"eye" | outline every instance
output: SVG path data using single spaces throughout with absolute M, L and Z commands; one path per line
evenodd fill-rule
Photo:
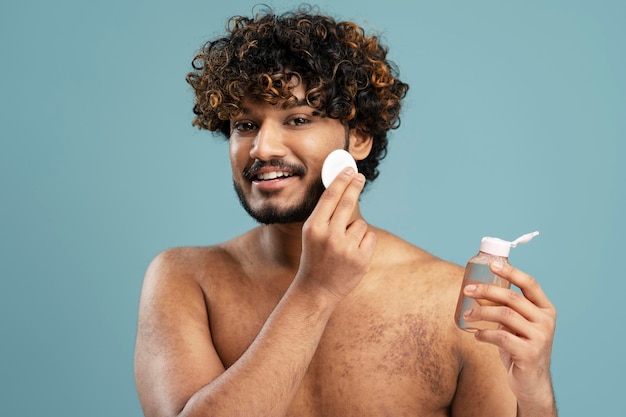
M 256 124 L 252 122 L 248 121 L 237 121 L 233 123 L 233 130 L 235 130 L 239 132 L 248 132 L 256 129 Z
M 308 118 L 300 116 L 296 116 L 298 117 L 293 117 L 288 120 L 287 124 L 294 126 L 301 126 L 310 123 L 310 121 Z

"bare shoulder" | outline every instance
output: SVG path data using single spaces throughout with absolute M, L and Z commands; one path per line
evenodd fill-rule
M 178 317 L 182 315 L 193 316 L 199 319 L 206 317 L 206 285 L 207 277 L 214 274 L 214 266 L 222 264 L 228 257 L 220 246 L 208 247 L 179 247 L 167 249 L 157 254 L 148 267 L 146 271 L 141 292 L 139 316 L 140 329 L 169 323 L 173 317 Z
M 155 256 L 146 271 L 142 287 L 139 305 L 139 331 L 138 335 L 147 340 L 160 333 L 169 335 L 179 333 L 192 323 L 201 327 L 208 326 L 208 320 L 207 307 L 208 295 L 212 290 L 212 282 L 224 275 L 233 262 L 232 257 L 222 245 L 201 247 L 179 247 L 167 249 Z
M 374 291 L 378 303 L 388 303 L 391 299 L 398 312 L 409 312 L 421 318 L 422 326 L 428 329 L 453 350 L 458 351 L 461 333 L 454 324 L 454 315 L 463 277 L 463 267 L 440 258 L 397 236 L 382 230 L 375 230 L 378 237 L 377 255 L 370 270 L 372 274 L 369 284 Z
M 150 264 L 147 271 L 147 276 L 169 277 L 184 276 L 189 277 L 202 272 L 206 267 L 217 266 L 228 261 L 230 257 L 227 251 L 219 244 L 214 246 L 175 247 L 167 249 L 157 254 Z
M 196 285 L 203 288 L 211 282 L 212 278 L 222 276 L 227 270 L 231 270 L 236 263 L 236 259 L 229 247 L 227 243 L 209 246 L 191 246 L 170 248 L 158 253 L 148 266 L 144 280 L 144 287 L 151 284 L 166 285 L 170 284 L 181 285 Z
M 425 285 L 435 285 L 441 289 L 451 289 L 458 290 L 462 280 L 463 268 L 459 265 L 445 260 L 395 235 L 377 228 L 376 232 L 379 238 L 379 252 L 376 260 L 380 270 L 394 270 L 402 273 L 398 276 L 406 277 L 411 280 L 416 280 Z

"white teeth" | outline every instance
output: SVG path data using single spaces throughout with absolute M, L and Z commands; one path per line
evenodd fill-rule
M 258 174 L 257 177 L 260 180 L 270 180 L 275 179 L 279 177 L 286 177 L 291 176 L 291 174 L 287 172 L 281 171 L 270 171 L 272 172 L 267 172 Z

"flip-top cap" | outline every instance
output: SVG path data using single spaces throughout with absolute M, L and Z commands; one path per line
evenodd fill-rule
M 480 251 L 491 254 L 496 256 L 507 257 L 509 256 L 511 246 L 511 242 L 502 240 L 502 239 L 491 237 L 484 237 L 481 241 L 480 247 Z
M 540 233 L 536 231 L 521 236 L 515 240 L 511 242 L 503 240 L 499 238 L 489 237 L 484 237 L 481 242 L 480 251 L 491 254 L 496 256 L 507 257 L 509 256 L 511 246 L 512 247 L 516 247 L 520 243 L 527 243 Z

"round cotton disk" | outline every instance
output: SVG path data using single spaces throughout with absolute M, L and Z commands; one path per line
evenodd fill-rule
M 328 155 L 324 162 L 322 170 L 322 181 L 325 187 L 327 188 L 339 173 L 346 167 L 352 167 L 356 173 L 357 171 L 357 165 L 350 153 L 342 149 L 337 149 Z

